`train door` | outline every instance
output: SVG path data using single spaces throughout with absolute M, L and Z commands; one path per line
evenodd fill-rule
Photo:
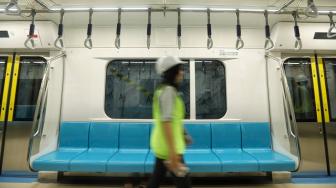
M 336 111 L 335 94 L 335 75 L 336 71 L 335 67 L 336 59 L 332 60 L 326 59 L 324 62 L 321 57 L 315 56 L 309 57 L 300 57 L 288 58 L 284 63 L 285 72 L 292 97 L 298 128 L 301 146 L 302 162 L 299 172 L 312 172 L 320 174 L 331 174 L 332 168 L 335 169 L 335 160 L 336 156 L 335 152 L 336 148 L 330 146 L 335 145 L 335 124 L 330 123 L 336 112 L 330 113 L 330 105 L 333 105 L 332 109 Z M 330 93 L 328 98 L 328 94 L 327 87 Z
M 322 84 L 322 91 L 324 91 L 324 96 L 327 100 L 325 101 L 327 101 L 325 105 L 326 106 L 328 111 L 325 115 L 329 115 L 326 119 L 325 123 L 328 142 L 328 148 L 330 164 L 330 171 L 335 174 L 336 170 L 336 116 L 336 57 L 316 56 L 318 62 L 324 70 L 322 70 L 325 76 L 325 81 L 324 79 L 325 84 Z
M 46 65 L 46 61 L 44 58 L 35 56 L 21 56 L 16 54 L 12 54 L 7 56 L 0 56 L 0 101 L 1 108 L 0 115 L 0 148 L 1 146 L 0 155 L 0 173 L 18 171 L 25 171 L 29 169 L 26 163 L 27 146 L 30 134 L 36 102 L 43 75 L 44 69 Z

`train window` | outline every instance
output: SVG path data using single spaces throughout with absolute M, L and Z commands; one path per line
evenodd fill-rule
M 316 121 L 315 105 L 315 101 L 313 91 L 313 84 L 311 70 L 311 63 L 310 58 L 291 58 L 286 60 L 284 64 L 286 76 L 294 105 L 295 114 L 296 116 L 296 120 L 299 122 Z
M 108 116 L 112 118 L 131 119 L 152 119 L 152 99 L 154 90 L 161 81 L 161 77 L 155 73 L 155 59 L 151 60 L 115 60 L 110 62 L 107 67 L 106 72 L 105 105 L 105 111 Z M 186 118 L 190 117 L 189 103 L 190 99 L 189 90 L 190 81 L 189 70 L 189 64 L 184 64 L 185 78 L 181 86 L 181 93 L 186 105 Z
M 21 57 L 20 63 L 19 78 L 17 88 L 15 105 L 14 112 L 14 121 L 32 121 L 35 108 L 40 87 L 41 84 L 46 63 L 45 59 L 38 57 Z
M 222 62 L 214 60 L 196 60 L 195 63 L 196 71 L 195 69 L 196 87 L 196 119 L 217 119 L 223 117 L 226 112 L 227 107 L 226 102 L 226 89 L 225 72 L 225 68 Z
M 334 58 L 325 58 L 324 61 L 325 65 L 325 69 L 327 82 L 328 95 L 329 101 L 329 109 L 331 117 L 331 118 L 334 122 L 336 119 L 336 59 Z

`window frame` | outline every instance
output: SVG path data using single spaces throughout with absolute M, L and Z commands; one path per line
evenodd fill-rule
M 224 114 L 219 118 L 214 120 L 219 120 L 224 118 L 227 113 L 228 109 L 227 90 L 227 73 L 226 75 L 227 70 L 225 64 L 221 59 L 199 58 L 181 58 L 181 59 L 189 62 L 189 74 L 190 78 L 189 87 L 189 94 L 190 92 L 189 98 L 190 102 L 189 106 L 190 112 L 190 117 L 183 120 L 194 120 L 198 121 L 207 120 L 212 120 L 214 119 L 196 119 L 196 113 L 197 115 L 196 108 L 196 78 L 195 80 L 196 73 L 196 69 L 195 62 L 198 61 L 214 61 L 219 63 L 223 66 L 224 72 L 224 82 L 225 96 L 223 96 L 225 101 L 226 101 Z M 114 118 L 108 115 L 106 107 L 106 103 L 107 81 L 107 70 L 110 63 L 121 61 L 152 61 L 156 62 L 157 58 L 118 58 L 110 60 L 106 65 L 105 68 L 105 77 L 104 82 L 105 80 L 104 86 L 105 84 L 104 97 L 104 112 L 106 116 L 107 117 L 114 120 L 135 120 L 148 121 L 153 119 L 148 119 L 142 118 L 144 119 L 128 118 Z

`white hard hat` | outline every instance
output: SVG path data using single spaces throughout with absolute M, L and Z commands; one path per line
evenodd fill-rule
M 166 56 L 159 58 L 156 63 L 155 68 L 156 68 L 156 72 L 160 75 L 164 74 L 163 73 L 176 65 L 180 64 L 184 64 L 187 62 L 181 61 L 178 57 L 170 56 Z

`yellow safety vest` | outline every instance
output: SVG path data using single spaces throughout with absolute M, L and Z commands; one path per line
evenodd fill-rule
M 163 123 L 161 120 L 160 106 L 159 102 L 159 98 L 165 86 L 161 86 L 155 91 L 153 101 L 153 110 L 154 126 L 152 130 L 151 138 L 151 142 L 150 144 L 153 151 L 156 157 L 163 159 L 168 159 L 168 147 L 164 133 L 163 127 Z M 178 94 L 176 97 L 173 112 L 173 116 L 171 122 L 172 127 L 173 139 L 175 147 L 176 154 L 183 154 L 185 150 L 184 129 L 183 124 L 183 120 L 185 116 L 185 107 L 182 99 Z

